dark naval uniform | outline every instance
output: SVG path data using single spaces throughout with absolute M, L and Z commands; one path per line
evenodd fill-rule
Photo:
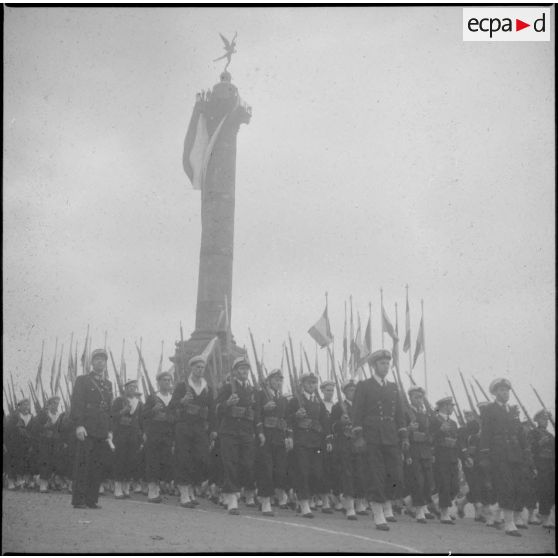
M 406 484 L 411 496 L 414 507 L 426 506 L 432 502 L 431 496 L 434 488 L 433 469 L 433 458 L 431 428 L 431 418 L 427 410 L 410 407 L 406 412 L 407 424 L 416 423 L 418 426 L 414 429 L 409 427 L 409 440 L 410 444 L 409 451 L 410 463 L 406 465 L 405 472 Z
M 34 463 L 34 448 L 32 432 L 33 418 L 27 414 L 26 423 L 20 412 L 16 411 L 8 417 L 5 429 L 5 442 L 7 453 L 8 477 L 15 479 L 20 476 L 29 475 L 33 473 L 35 468 Z
M 112 384 L 107 380 L 95 378 L 94 373 L 76 377 L 72 395 L 71 410 L 71 418 L 75 429 L 81 426 L 86 429 L 87 435 L 83 441 L 76 440 L 72 496 L 72 505 L 79 505 L 96 506 L 98 499 L 98 495 L 103 473 L 105 448 L 109 431 L 111 425 L 110 410 L 112 402 Z
M 67 454 L 65 450 L 66 432 L 68 428 L 68 422 L 65 418 L 65 413 L 61 412 L 56 416 L 51 415 L 46 409 L 42 409 L 32 421 L 32 430 L 37 449 L 37 468 L 41 479 L 48 481 L 52 475 L 66 476 L 68 472 L 67 465 L 65 461 Z
M 555 501 L 555 439 L 553 435 L 544 428 L 538 427 L 531 431 L 529 439 L 535 467 L 537 472 L 536 481 L 536 489 L 539 506 L 539 513 L 544 516 L 548 516 Z
M 299 500 L 308 500 L 314 495 L 323 493 L 324 489 L 323 466 L 323 455 L 326 435 L 329 435 L 329 420 L 327 410 L 316 394 L 309 395 L 305 393 L 301 397 L 303 407 L 306 411 L 306 416 L 302 418 L 297 417 L 296 413 L 301 406 L 298 399 L 294 398 L 289 401 L 287 416 L 288 424 L 293 433 L 295 472 L 294 484 Z
M 208 479 L 209 451 L 209 433 L 214 431 L 216 426 L 215 413 L 215 402 L 211 391 L 206 383 L 198 395 L 194 389 L 187 380 L 177 383 L 169 406 L 175 414 L 175 482 L 179 485 L 198 485 Z M 188 391 L 192 396 L 192 400 L 183 402 L 181 401 Z
M 459 492 L 459 468 L 460 448 L 458 440 L 458 424 L 450 418 L 438 413 L 432 417 L 431 429 L 435 459 L 434 468 L 434 472 L 436 487 L 438 492 L 440 508 L 450 508 L 453 500 Z
M 285 443 L 287 435 L 287 421 L 286 421 L 288 402 L 287 398 L 268 387 L 266 392 L 260 390 L 257 394 L 257 402 L 261 422 L 258 426 L 262 429 L 266 440 L 263 446 L 258 447 L 256 455 L 256 480 L 259 497 L 272 497 L 275 489 L 288 490 L 287 479 L 287 453 Z M 277 406 L 273 409 L 265 409 L 264 407 L 269 401 L 273 401 Z
M 521 482 L 526 461 L 527 444 L 522 426 L 515 418 L 508 405 L 504 405 L 494 402 L 485 406 L 481 416 L 481 425 L 480 446 L 482 463 L 484 467 L 490 470 L 498 503 L 502 509 L 517 511 L 521 511 L 523 507 Z
M 115 399 L 112 407 L 113 441 L 115 446 L 114 459 L 114 480 L 119 481 L 128 481 L 136 478 L 137 474 L 141 447 L 143 443 L 142 437 L 141 418 L 143 406 L 142 402 L 138 400 L 133 413 L 127 403 L 127 397 L 121 396 Z
M 331 429 L 333 436 L 333 452 L 335 467 L 339 481 L 339 490 L 344 497 L 355 498 L 363 498 L 365 495 L 364 452 L 355 447 L 352 426 L 353 405 L 349 400 L 344 401 L 345 408 L 348 414 L 348 419 L 343 417 L 344 413 L 341 404 L 338 402 L 334 404 L 330 417 L 331 425 Z
M 145 481 L 149 483 L 170 482 L 173 477 L 173 458 L 174 428 L 175 417 L 170 404 L 170 398 L 167 406 L 161 396 L 157 393 L 148 396 L 142 411 L 142 424 L 146 440 L 144 448 L 145 464 Z
M 222 386 L 217 398 L 219 425 L 220 454 L 223 466 L 224 479 L 223 488 L 223 493 L 233 493 L 240 492 L 241 488 L 253 490 L 255 485 L 254 480 L 254 465 L 256 424 L 260 423 L 259 410 L 256 404 L 256 393 L 254 388 L 247 383 L 243 385 L 235 378 L 230 381 L 235 383 L 235 392 L 239 398 L 237 405 L 227 406 L 226 402 L 232 394 L 231 383 L 227 383 Z
M 368 499 L 376 503 L 383 503 L 396 497 L 402 489 L 402 458 L 399 441 L 407 439 L 407 431 L 401 401 L 396 384 L 384 380 L 384 385 L 380 384 L 374 377 L 357 383 L 354 399 L 354 411 L 353 418 L 355 435 L 362 433 L 366 443 L 367 465 L 368 472 L 367 493 Z

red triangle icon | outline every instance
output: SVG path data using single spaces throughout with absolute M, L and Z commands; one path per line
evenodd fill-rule
M 524 29 L 531 26 L 527 23 L 521 20 L 516 18 L 516 32 Z

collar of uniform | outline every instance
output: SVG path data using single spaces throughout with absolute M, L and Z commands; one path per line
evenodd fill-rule
M 388 383 L 387 382 L 384 377 L 384 379 L 383 379 L 374 372 L 372 372 L 372 376 L 376 381 L 379 385 L 384 386 Z
M 310 393 L 310 394 L 303 390 L 303 394 L 305 398 L 309 401 L 315 401 L 316 397 L 314 393 Z
M 496 400 L 496 403 L 506 411 L 510 410 L 509 409 L 508 404 L 500 401 Z
M 444 413 L 438 412 L 438 415 L 445 421 L 449 420 L 449 415 L 448 415 Z
M 204 377 L 200 378 L 200 383 L 197 384 L 193 382 L 192 381 L 191 377 L 189 375 L 187 382 L 189 386 L 193 389 L 197 396 L 199 396 L 207 386 L 207 383 Z

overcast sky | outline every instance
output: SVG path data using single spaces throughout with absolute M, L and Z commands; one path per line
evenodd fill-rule
M 398 301 L 400 330 L 404 322 L 405 284 L 410 286 L 413 347 L 420 317 L 420 298 L 424 299 L 430 397 L 435 400 L 448 392 L 445 375 L 457 378 L 457 366 L 487 384 L 497 376 L 509 376 L 532 411 L 539 407 L 528 383 L 534 383 L 550 406 L 555 394 L 554 63 L 552 42 L 463 42 L 461 7 L 371 8 L 177 8 L 154 9 L 4 8 L 4 178 L 3 201 L 4 371 L 12 371 L 20 385 L 36 374 L 42 339 L 51 360 L 56 337 L 67 346 L 73 331 L 82 348 L 86 326 L 91 323 L 94 345 L 102 345 L 105 329 L 115 355 L 126 337 L 128 367 L 136 363 L 134 341 L 142 337 L 147 365 L 154 373 L 163 339 L 167 358 L 173 353 L 181 320 L 187 337 L 194 328 L 200 233 L 200 193 L 192 189 L 182 168 L 182 145 L 197 90 L 213 87 L 224 64 L 211 62 L 224 51 L 218 33 L 238 34 L 237 51 L 229 69 L 243 99 L 254 108 L 251 123 L 241 127 L 238 138 L 232 326 L 237 343 L 249 345 L 248 326 L 265 348 L 266 367 L 279 366 L 282 343 L 288 331 L 314 355 L 314 343 L 306 332 L 323 311 L 325 290 L 329 292 L 331 323 L 339 341 L 343 330 L 343 304 L 351 295 L 364 323 L 372 301 L 374 347 L 380 347 L 380 286 L 391 318 Z M 422 384 L 423 362 L 420 357 L 415 372 Z

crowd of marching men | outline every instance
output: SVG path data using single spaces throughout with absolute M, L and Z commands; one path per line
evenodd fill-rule
M 7 489 L 69 490 L 74 508 L 99 508 L 98 494 L 110 489 L 118 500 L 143 491 L 149 503 L 161 503 L 164 496 L 177 495 L 180 507 L 195 508 L 203 496 L 237 516 L 243 506 L 259 508 L 264 516 L 274 515 L 273 508 L 290 509 L 310 520 L 318 509 L 323 514 L 341 513 L 350 521 L 370 514 L 377 529 L 388 531 L 402 511 L 423 525 L 433 520 L 453 526 L 468 502 L 474 506 L 474 520 L 516 537 L 531 524 L 554 530 L 554 490 L 555 458 L 554 437 L 547 429 L 551 415 L 545 408 L 528 420 L 521 422 L 518 408 L 508 403 L 512 385 L 503 377 L 492 382 L 489 389 L 494 401 L 481 402 L 453 419 L 456 401 L 453 397 L 443 397 L 432 408 L 423 389 L 415 384 L 404 393 L 402 383 L 387 381 L 392 353 L 384 349 L 371 353 L 367 359 L 369 374 L 360 381 L 323 381 L 309 370 L 290 380 L 292 395 L 284 395 L 282 370 L 275 369 L 251 383 L 251 365 L 244 356 L 232 362 L 231 373 L 217 391 L 208 385 L 206 355 L 194 356 L 177 379 L 170 371 L 157 373 L 157 388 L 143 395 L 136 380 L 125 381 L 117 397 L 106 375 L 108 355 L 104 348 L 92 352 L 89 370 L 74 379 L 71 396 L 63 411 L 57 394 L 41 405 L 32 397 L 36 413 L 32 415 L 30 399 L 21 398 L 4 417 L 4 478 Z

